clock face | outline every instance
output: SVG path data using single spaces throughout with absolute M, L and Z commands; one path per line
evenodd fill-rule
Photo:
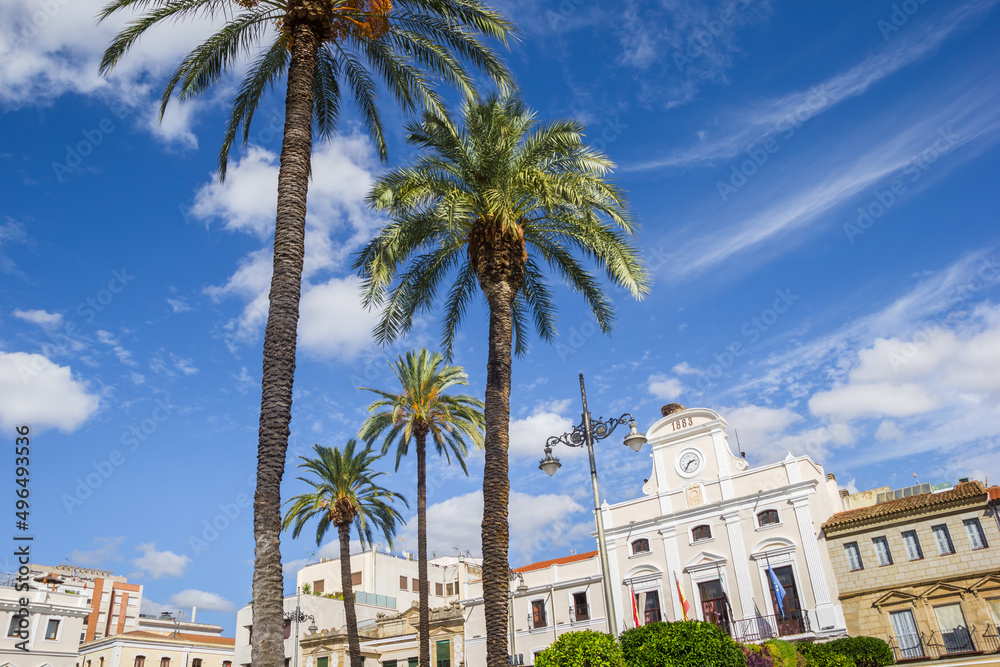
M 701 463 L 701 457 L 697 452 L 689 451 L 682 454 L 678 462 L 678 466 L 682 474 L 692 474 L 697 471 Z

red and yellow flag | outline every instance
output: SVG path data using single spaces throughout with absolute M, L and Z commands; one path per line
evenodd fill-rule
M 682 591 L 680 583 L 675 572 L 675 581 L 678 595 L 681 606 L 682 607 L 683 615 L 685 621 L 689 620 L 688 617 L 688 613 L 690 609 L 690 604 L 687 600 Z
M 633 618 L 635 627 L 637 628 L 640 626 L 639 619 L 639 614 L 634 589 L 630 582 L 630 588 L 632 608 Z

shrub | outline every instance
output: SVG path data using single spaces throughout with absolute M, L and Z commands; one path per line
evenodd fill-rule
M 620 646 L 610 634 L 587 630 L 566 633 L 558 637 L 556 641 L 541 653 L 535 660 L 535 667 L 625 667 Z
M 749 644 L 741 646 L 746 659 L 746 663 L 747 667 L 775 667 L 776 663 L 776 658 L 771 646 Z M 780 667 L 780 654 L 777 658 L 777 665 Z
M 620 637 L 623 656 L 629 667 L 702 667 L 709 665 L 716 667 L 746 667 L 746 657 L 738 644 L 714 624 L 698 621 L 652 623 L 638 628 L 626 630 Z
M 891 649 L 887 643 L 879 638 L 864 636 L 858 637 L 847 637 L 836 640 L 829 644 L 830 648 L 840 654 L 851 658 L 855 663 L 857 667 L 885 667 L 894 664 L 894 657 Z
M 766 641 L 763 645 L 769 647 L 774 655 L 776 656 L 775 665 L 780 665 L 780 667 L 796 667 L 799 661 L 799 657 L 795 645 L 787 641 L 778 639 L 771 639 Z
M 854 660 L 849 657 L 838 652 L 828 643 L 819 644 L 815 643 L 803 643 L 796 644 L 796 649 L 801 656 L 805 658 L 805 667 L 856 667 Z

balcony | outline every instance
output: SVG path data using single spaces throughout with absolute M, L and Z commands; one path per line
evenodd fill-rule
M 957 627 L 951 633 L 942 634 L 936 631 L 927 634 L 923 632 L 888 638 L 888 643 L 893 652 L 897 663 L 918 660 L 932 660 L 962 656 L 1000 653 L 1000 637 L 996 626 L 988 624 L 980 631 L 975 626 L 967 627 Z
M 759 616 L 731 621 L 727 619 L 719 619 L 713 622 L 721 628 L 737 641 L 743 643 L 763 641 L 768 639 L 807 634 L 811 631 L 807 613 L 801 610 L 795 610 L 782 616 L 775 615 Z

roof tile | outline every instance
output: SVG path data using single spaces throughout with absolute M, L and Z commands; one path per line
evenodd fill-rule
M 514 569 L 514 572 L 522 573 L 532 571 L 543 569 L 553 566 L 586 560 L 597 556 L 598 551 L 591 551 L 586 553 L 576 554 L 530 564 Z
M 874 520 L 887 519 L 910 510 L 928 508 L 963 500 L 971 500 L 983 495 L 982 501 L 986 501 L 986 489 L 980 481 L 963 482 L 947 491 L 923 494 L 877 504 L 872 506 L 845 511 L 833 515 L 823 526 L 824 531 L 842 529 Z

